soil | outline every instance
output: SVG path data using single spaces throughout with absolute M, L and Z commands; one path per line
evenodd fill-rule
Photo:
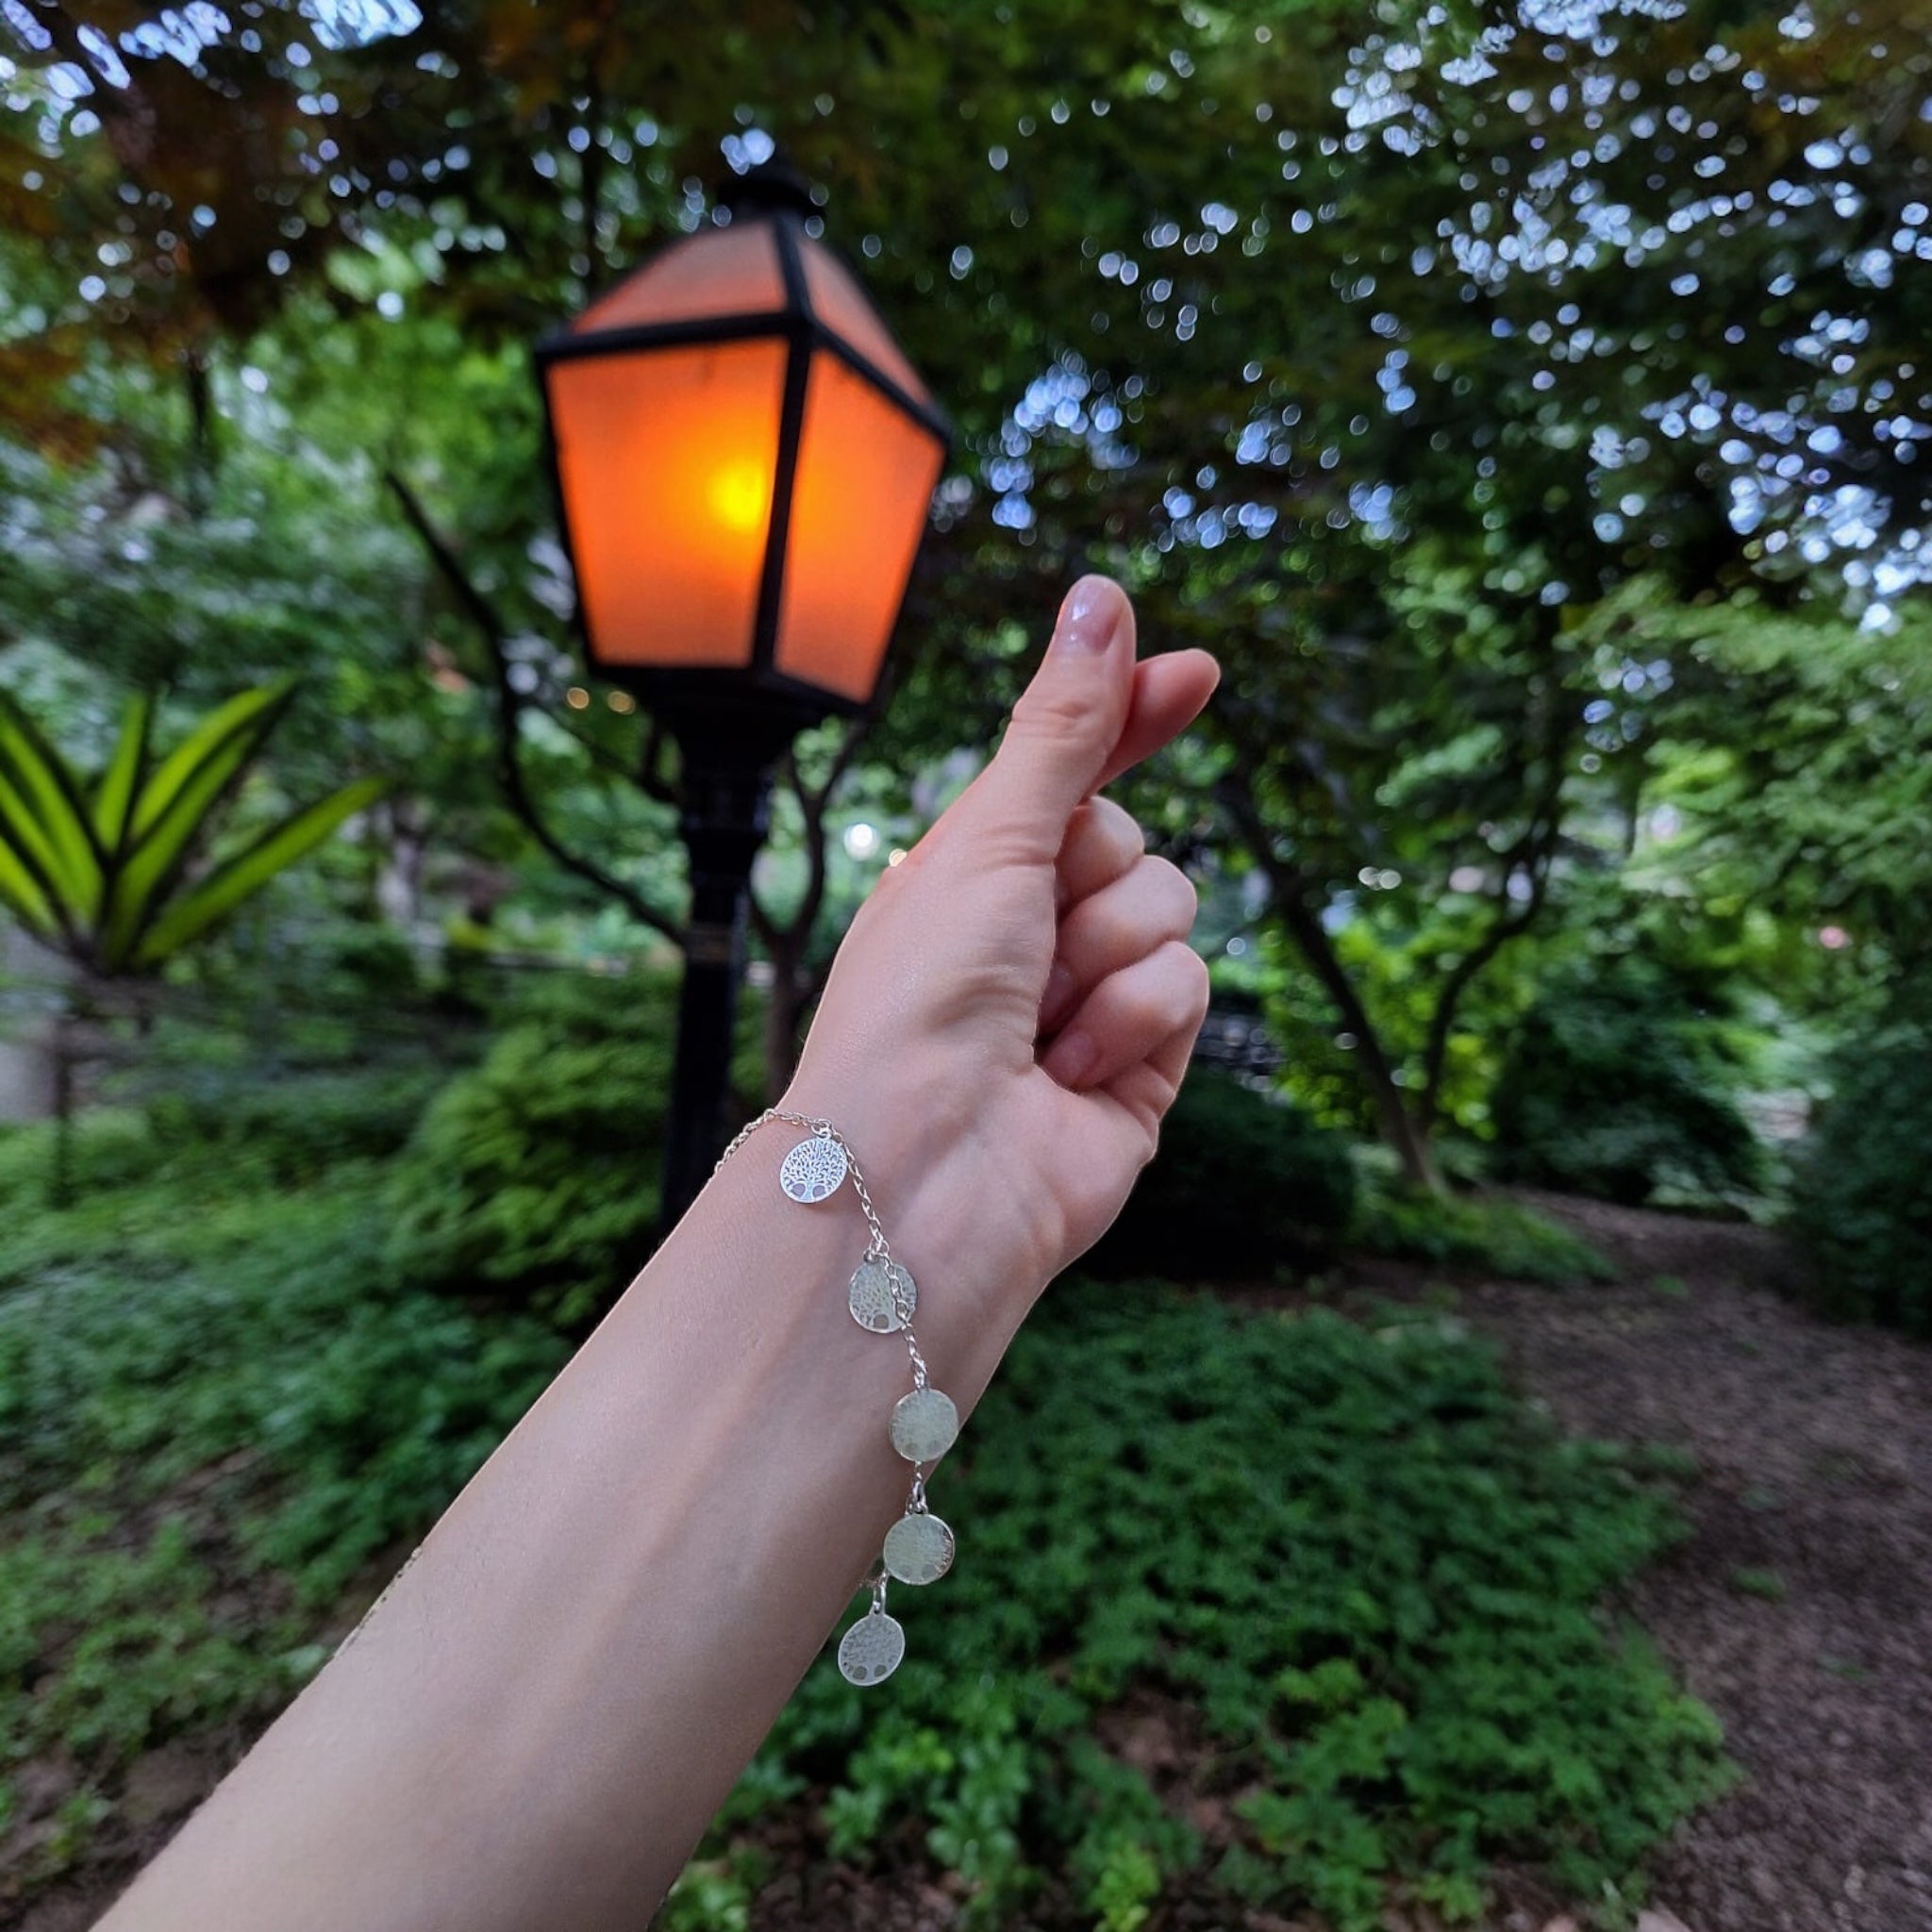
M 1728 1751 L 1744 1774 L 1731 1794 L 1693 1817 L 1655 1868 L 1655 1896 L 1695 1932 L 1932 1932 L 1932 1351 L 1889 1333 L 1823 1324 L 1786 1295 L 1790 1266 L 1774 1236 L 1744 1224 L 1699 1221 L 1544 1196 L 1524 1197 L 1600 1247 L 1620 1268 L 1618 1286 L 1577 1291 L 1478 1283 L 1464 1288 L 1461 1311 L 1502 1344 L 1524 1384 L 1574 1433 L 1678 1446 L 1696 1457 L 1699 1475 L 1684 1491 L 1692 1535 L 1636 1582 L 1632 1608 L 1684 1682 L 1724 1719 Z
M 1531 1194 L 1523 1198 L 1591 1240 L 1619 1265 L 1617 1284 L 1572 1291 L 1457 1278 L 1459 1312 L 1500 1345 L 1526 1391 L 1574 1433 L 1675 1447 L 1696 1459 L 1682 1496 L 1690 1534 L 1634 1584 L 1629 1607 L 1688 1687 L 1719 1713 L 1741 1776 L 1733 1791 L 1689 1821 L 1654 1866 L 1655 1910 L 1639 1932 L 1932 1932 L 1932 1351 L 1881 1332 L 1823 1325 L 1790 1298 L 1790 1264 L 1774 1238 L 1754 1227 Z M 12 1907 L 0 1868 L 0 1926 L 25 1932 L 82 1932 L 246 1746 L 241 1726 L 164 1746 L 135 1766 L 116 1814 L 81 1865 L 54 1886 Z M 753 1932 L 939 1932 L 958 1923 L 960 1895 L 906 1847 L 882 1874 L 827 1861 L 808 1813 L 787 1810 L 760 1827 L 780 1872 L 757 1901 Z M 1110 1713 L 1108 1741 L 1213 1837 L 1216 1821 L 1194 1787 L 1191 1713 L 1151 1696 Z M 1562 1902 L 1507 1874 L 1492 1932 L 1574 1932 Z M 1441 1274 L 1363 1260 L 1345 1272 L 1358 1294 L 1400 1296 L 1441 1288 Z M 1224 1901 L 1181 1893 L 1161 1901 L 1148 1932 L 1224 1932 Z M 44 1816 L 72 1786 L 71 1766 L 22 1766 L 15 1787 Z M 1321 1932 L 1315 1925 L 1247 1912 L 1244 1932 Z M 338 1620 L 345 1631 L 376 1581 Z

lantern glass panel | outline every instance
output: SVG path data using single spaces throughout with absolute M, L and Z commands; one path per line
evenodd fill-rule
M 592 656 L 607 665 L 734 667 L 749 663 L 770 519 L 787 351 L 782 340 L 734 341 L 555 360 L 546 369 L 559 477 Z
M 943 459 L 941 443 L 837 358 L 822 350 L 813 355 L 793 493 L 775 661 L 777 670 L 857 703 L 872 697 Z
M 812 308 L 819 320 L 920 403 L 931 401 L 928 391 L 853 276 L 828 249 L 808 241 L 801 249 L 806 283 Z
M 660 256 L 592 304 L 571 327 L 573 335 L 744 314 L 776 313 L 786 307 L 785 290 L 771 223 L 751 222 L 740 226 L 706 231 L 668 246 Z

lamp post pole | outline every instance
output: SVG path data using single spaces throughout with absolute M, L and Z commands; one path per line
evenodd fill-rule
M 810 719 L 801 708 L 745 698 L 678 705 L 662 712 L 682 754 L 682 798 L 679 829 L 687 853 L 691 898 L 671 1093 L 666 1126 L 659 1232 L 667 1235 L 708 1180 L 724 1143 L 725 1106 L 744 963 L 751 871 L 768 830 L 772 769 L 780 751 Z

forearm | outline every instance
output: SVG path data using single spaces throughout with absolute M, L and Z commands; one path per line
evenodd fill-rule
M 784 1200 L 774 1177 L 797 1131 L 773 1125 L 746 1143 L 581 1352 L 452 1507 L 376 1615 L 293 1706 L 106 1923 L 115 1932 L 418 1928 L 635 1927 L 657 1903 L 877 1555 L 883 1532 L 903 1507 L 909 1472 L 886 1437 L 891 1406 L 909 1385 L 904 1346 L 858 1329 L 844 1309 L 844 1286 L 866 1242 L 850 1190 L 809 1208 Z M 935 1378 L 967 1410 L 986 1385 L 1036 1286 L 978 1278 L 966 1209 L 915 1178 L 874 1179 L 890 1235 L 921 1282 L 920 1335 Z

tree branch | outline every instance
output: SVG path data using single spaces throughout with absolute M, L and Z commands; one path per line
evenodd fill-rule
M 525 705 L 512 681 L 507 648 L 507 628 L 492 604 L 475 583 L 449 541 L 437 529 L 421 502 L 397 472 L 385 472 L 385 481 L 396 498 L 405 518 L 425 548 L 458 604 L 486 642 L 492 670 L 497 724 L 499 775 L 508 804 L 541 847 L 562 868 L 618 902 L 637 921 L 682 946 L 685 937 L 677 924 L 648 903 L 638 891 L 591 859 L 566 846 L 545 822 L 529 790 L 521 758 L 521 716 Z

